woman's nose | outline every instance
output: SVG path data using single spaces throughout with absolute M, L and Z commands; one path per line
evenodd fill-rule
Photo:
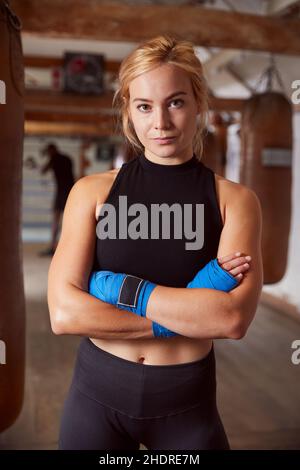
M 166 129 L 170 127 L 170 118 L 168 110 L 167 110 L 163 108 L 160 108 L 156 110 L 154 114 L 154 127 L 157 129 Z

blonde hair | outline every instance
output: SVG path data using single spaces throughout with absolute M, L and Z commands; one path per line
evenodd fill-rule
M 208 90 L 201 63 L 195 54 L 192 43 L 184 40 L 178 40 L 168 35 L 161 35 L 145 42 L 140 45 L 123 60 L 120 67 L 118 78 L 119 83 L 113 99 L 113 105 L 118 112 L 120 126 L 125 138 L 135 151 L 143 152 L 144 148 L 137 137 L 134 127 L 129 115 L 129 88 L 130 82 L 138 76 L 155 68 L 165 63 L 174 65 L 179 67 L 187 72 L 191 80 L 192 87 L 195 98 L 201 110 L 199 118 L 197 121 L 197 129 L 193 141 L 193 151 L 200 161 L 203 150 L 203 132 L 206 127 L 208 112 Z

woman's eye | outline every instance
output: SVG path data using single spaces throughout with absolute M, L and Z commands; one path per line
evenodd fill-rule
M 145 112 L 149 110 L 149 105 L 145 104 L 140 104 L 142 105 L 138 105 L 137 108 L 137 109 L 143 112 Z
M 171 105 L 172 103 L 176 105 L 175 106 L 171 106 L 177 108 L 182 106 L 183 104 L 183 100 L 179 99 L 177 99 L 170 102 Z
M 183 104 L 184 103 L 182 99 L 174 99 L 176 100 L 172 100 L 169 104 L 172 108 L 180 108 Z M 147 104 L 141 104 L 137 106 L 137 109 L 144 113 L 150 111 L 150 106 Z

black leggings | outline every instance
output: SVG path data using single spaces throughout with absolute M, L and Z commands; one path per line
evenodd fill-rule
M 228 441 L 216 405 L 215 355 L 213 347 L 207 356 L 197 361 L 172 365 L 147 365 L 120 358 L 97 347 L 88 338 L 84 338 L 80 345 L 72 383 L 65 403 L 61 425 L 59 443 L 59 449 L 126 450 L 138 450 L 141 442 L 150 450 L 174 450 L 229 449 Z

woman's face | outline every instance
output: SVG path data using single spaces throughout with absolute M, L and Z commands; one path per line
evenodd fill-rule
M 170 64 L 164 64 L 137 77 L 130 83 L 129 90 L 130 97 L 129 106 L 129 113 L 138 138 L 145 149 L 145 156 L 157 163 L 178 164 L 190 159 L 193 154 L 192 142 L 196 129 L 196 117 L 199 112 L 198 106 L 193 93 L 191 81 L 187 73 L 178 67 Z

